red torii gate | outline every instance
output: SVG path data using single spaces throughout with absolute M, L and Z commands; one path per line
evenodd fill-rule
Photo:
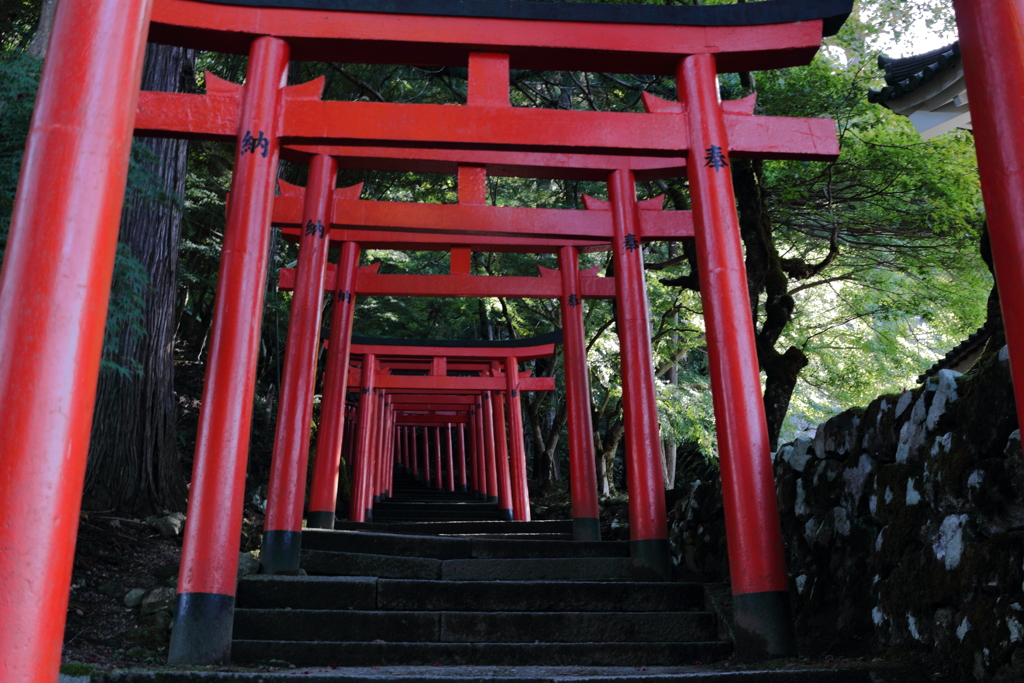
M 535 378 L 518 374 L 518 361 L 553 355 L 553 345 L 520 347 L 508 345 L 503 346 L 451 348 L 407 347 L 378 344 L 355 345 L 351 354 L 362 357 L 362 365 L 379 368 L 376 373 L 352 373 L 348 382 L 351 388 L 359 388 L 363 397 L 368 395 L 367 389 L 380 390 L 382 398 L 396 391 L 462 393 L 479 393 L 485 401 L 504 400 L 503 394 L 508 394 L 509 420 L 512 424 L 511 437 L 513 478 L 509 479 L 508 464 L 509 460 L 508 443 L 505 439 L 505 420 L 503 407 L 495 406 L 489 423 L 493 425 L 497 450 L 487 452 L 488 472 L 496 470 L 497 495 L 495 499 L 511 519 L 515 509 L 515 518 L 525 520 L 529 515 L 526 485 L 525 454 L 522 437 L 522 420 L 519 391 L 549 391 L 554 389 L 554 379 L 549 377 Z M 444 351 L 456 357 L 476 360 L 489 359 L 489 376 L 471 377 L 447 377 Z M 428 376 L 392 375 L 386 369 L 388 358 L 408 358 L 417 356 L 428 358 L 432 373 Z M 349 521 L 363 521 L 369 497 L 357 497 L 355 486 L 361 485 L 359 476 L 355 474 L 349 514 Z M 360 430 L 369 430 L 372 416 L 360 406 Z M 361 454 L 357 453 L 354 470 L 358 471 Z M 488 495 L 494 490 L 488 484 Z
M 581 299 L 614 297 L 615 278 L 597 278 L 592 270 L 577 273 L 578 249 L 608 249 L 613 236 L 611 212 L 522 209 L 485 206 L 486 162 L 500 162 L 505 174 L 549 174 L 539 163 L 552 163 L 556 173 L 574 172 L 573 164 L 583 168 L 622 163 L 615 157 L 597 159 L 583 155 L 533 155 L 528 166 L 516 165 L 512 153 L 461 152 L 458 165 L 446 167 L 459 175 L 459 205 L 435 205 L 356 200 L 359 187 L 336 189 L 332 214 L 373 226 L 372 230 L 349 230 L 341 219 L 302 214 L 304 189 L 283 183 L 275 202 L 273 224 L 299 227 L 285 228 L 286 236 L 317 244 L 301 247 L 298 271 L 283 269 L 279 285 L 284 291 L 297 286 L 296 300 L 309 301 L 301 309 L 318 316 L 320 278 L 305 279 L 297 273 L 311 267 L 319 276 L 324 261 L 307 261 L 308 255 L 319 254 L 325 234 L 342 243 L 342 250 L 367 247 L 451 250 L 451 274 L 434 276 L 377 275 L 375 266 L 362 267 L 353 278 L 344 258 L 337 268 L 328 266 L 326 281 L 349 312 L 356 295 L 386 294 L 412 296 L 499 296 L 560 298 L 565 333 L 567 399 L 569 410 L 569 438 L 575 539 L 600 540 L 582 309 L 577 306 Z M 480 277 L 470 275 L 470 253 L 474 250 L 506 250 L 559 253 L 563 272 L 541 268 L 543 277 Z M 641 211 L 643 239 L 678 239 L 693 236 L 690 212 L 661 212 L 661 198 L 639 204 Z M 331 397 L 342 382 L 335 374 L 345 366 L 343 354 L 328 361 L 321 438 L 317 445 L 317 462 L 337 461 L 340 446 L 329 434 L 341 434 Z M 310 526 L 333 527 L 333 510 L 326 511 L 334 496 L 323 495 L 307 517 Z M 392 165 L 428 160 L 432 154 L 445 155 L 443 150 L 398 150 L 399 158 L 389 162 L 390 153 L 381 158 Z M 626 159 L 663 177 L 678 172 L 682 160 L 669 160 L 675 167 L 658 160 Z M 352 317 L 339 321 L 336 312 L 332 335 L 335 349 L 343 349 Z M 578 223 L 579 239 L 525 237 L 521 234 L 561 234 L 568 223 Z M 633 496 L 635 519 L 664 516 L 648 513 L 649 503 L 641 493 Z M 304 324 L 307 337 L 319 327 L 318 319 L 292 316 L 292 325 Z M 659 499 L 662 491 L 648 482 L 633 489 L 649 490 Z M 312 161 L 339 150 L 316 148 Z M 412 230 L 428 228 L 433 232 L 400 232 L 411 225 Z M 282 396 L 281 411 L 288 411 L 286 392 Z M 294 448 L 304 447 L 304 431 Z M 646 317 L 646 301 L 638 317 Z M 650 382 L 653 405 L 653 375 Z M 313 349 L 305 351 L 312 360 Z
M 241 107 L 210 101 L 191 109 L 195 121 L 208 114 L 214 132 L 194 131 L 183 119 L 157 128 L 171 134 L 209 135 L 240 142 L 234 182 L 254 202 L 233 208 L 229 217 L 208 384 L 229 395 L 203 406 L 231 430 L 220 438 L 202 431 L 200 449 L 224 452 L 215 464 L 226 481 L 237 482 L 244 463 L 254 339 L 244 324 L 259 312 L 273 174 L 281 137 L 384 144 L 468 145 L 666 153 L 719 148 L 723 155 L 743 149 L 743 131 L 725 130 L 711 82 L 715 70 L 773 68 L 806 62 L 819 43 L 821 22 L 803 10 L 810 6 L 831 18 L 849 10 L 849 3 L 753 3 L 740 6 L 750 26 L 712 25 L 734 7 L 605 7 L 604 23 L 594 23 L 592 6 L 574 4 L 568 16 L 557 3 L 539 3 L 540 21 L 505 14 L 515 3 L 460 3 L 462 17 L 440 16 L 453 11 L 426 0 L 409 5 L 424 16 L 394 18 L 366 2 L 334 1 L 349 12 L 218 6 L 180 0 L 112 0 L 62 0 L 51 39 L 67 48 L 51 54 L 46 63 L 24 162 L 0 287 L 0 427 L 6 441 L 0 468 L 0 642 L 0 671 L 14 680 L 52 681 L 56 674 L 95 387 L 144 42 L 152 7 L 152 38 L 169 43 L 246 52 L 252 44 L 246 102 Z M 291 46 L 294 57 L 458 64 L 474 49 L 510 54 L 517 67 L 680 73 L 686 113 L 643 122 L 634 115 L 569 112 L 498 112 L 492 107 L 440 112 L 420 106 L 404 134 L 379 104 L 299 102 L 280 86 Z M 1014 122 L 1024 105 L 1024 92 L 992 85 L 1024 76 L 1024 10 L 1019 2 L 977 3 L 956 0 L 968 85 L 977 117 L 991 124 L 976 127 L 979 161 L 1001 288 L 1019 415 L 1024 411 L 1024 211 L 1019 210 L 1024 134 Z M 234 560 L 217 577 L 183 577 L 178 615 L 206 612 L 212 623 L 177 644 L 176 661 L 212 662 L 228 657 Z M 715 217 L 735 227 L 729 182 L 700 167 L 690 169 L 702 266 L 731 265 L 737 251 L 702 233 Z M 770 560 L 734 586 L 740 630 L 767 635 L 770 649 L 781 643 L 753 606 L 785 591 L 784 576 Z M 726 453 L 757 431 L 742 430 L 722 451 L 727 510 L 733 510 L 736 475 Z M 229 547 L 240 518 L 233 512 L 218 523 L 189 521 Z M 767 545 L 741 543 L 729 518 L 730 558 L 762 552 Z M 680 27 L 680 10 L 701 10 L 702 26 Z M 481 125 L 503 114 L 507 123 L 485 135 Z M 709 340 L 724 341 L 727 330 L 712 322 Z M 142 114 L 169 97 L 146 95 Z M 716 396 L 716 413 L 720 422 L 732 415 Z M 318 124 L 302 129 L 294 124 L 306 116 Z M 224 299 L 231 297 L 240 310 L 233 315 Z M 713 377 L 727 371 L 713 359 Z M 752 375 L 748 363 L 740 372 L 748 384 Z M 214 364 L 234 354 L 243 362 Z

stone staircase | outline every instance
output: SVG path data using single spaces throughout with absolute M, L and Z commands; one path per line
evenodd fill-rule
M 414 522 L 419 523 L 457 521 L 498 521 L 502 519 L 497 502 L 484 502 L 474 497 L 472 493 L 464 492 L 447 492 L 432 487 L 399 468 L 395 471 L 392 484 L 393 488 L 391 497 L 373 504 L 373 522 Z
M 443 494 L 406 480 L 369 524 L 339 523 L 336 530 L 304 530 L 301 576 L 246 576 L 239 581 L 232 651 L 233 671 L 191 669 L 118 671 L 93 675 L 92 683 L 265 683 L 296 679 L 316 683 L 493 683 L 670 683 L 704 679 L 721 683 L 863 683 L 916 680 L 899 671 L 893 678 L 876 669 L 736 668 L 710 669 L 705 665 L 731 656 L 732 645 L 710 606 L 706 587 L 694 583 L 634 581 L 626 542 L 573 542 L 571 521 L 496 522 L 488 515 L 495 506 L 474 500 L 468 494 Z
M 250 576 L 239 582 L 232 658 L 237 665 L 284 662 L 298 666 L 441 665 L 501 665 L 667 666 L 719 660 L 731 654 L 731 644 L 719 638 L 717 617 L 705 610 L 704 588 L 699 584 L 634 582 L 627 542 L 573 542 L 570 522 L 498 522 L 498 505 L 473 499 L 472 494 L 439 492 L 400 470 L 395 473 L 393 496 L 374 505 L 372 525 L 343 524 L 341 530 L 304 530 L 302 564 L 306 576 Z

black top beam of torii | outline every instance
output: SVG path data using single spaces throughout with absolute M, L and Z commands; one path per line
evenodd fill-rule
M 595 3 L 543 2 L 520 0 L 199 0 L 209 3 L 259 7 L 435 16 L 600 23 L 694 26 L 751 26 L 817 20 L 823 20 L 823 36 L 835 35 L 851 12 L 853 0 L 768 0 L 761 2 L 711 6 L 677 6 Z

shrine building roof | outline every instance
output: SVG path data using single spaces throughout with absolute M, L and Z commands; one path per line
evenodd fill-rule
M 931 82 L 940 74 L 960 66 L 960 49 L 958 41 L 949 45 L 918 55 L 901 58 L 891 58 L 883 54 L 878 57 L 878 67 L 884 69 L 887 86 L 880 91 L 869 90 L 869 102 L 882 104 L 908 95 L 920 87 Z

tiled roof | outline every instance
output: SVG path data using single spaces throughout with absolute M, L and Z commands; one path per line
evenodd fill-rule
M 927 378 L 935 375 L 941 370 L 955 366 L 972 354 L 980 350 L 987 342 L 991 334 L 990 330 L 984 325 L 930 367 L 926 372 L 918 377 L 918 382 L 924 382 Z
M 883 103 L 900 98 L 912 92 L 919 87 L 931 81 L 940 73 L 959 65 L 960 61 L 960 44 L 956 42 L 952 44 L 920 55 L 896 59 L 890 58 L 884 55 L 878 55 L 878 67 L 884 69 L 887 86 L 880 91 L 870 90 L 868 96 L 870 103 Z

